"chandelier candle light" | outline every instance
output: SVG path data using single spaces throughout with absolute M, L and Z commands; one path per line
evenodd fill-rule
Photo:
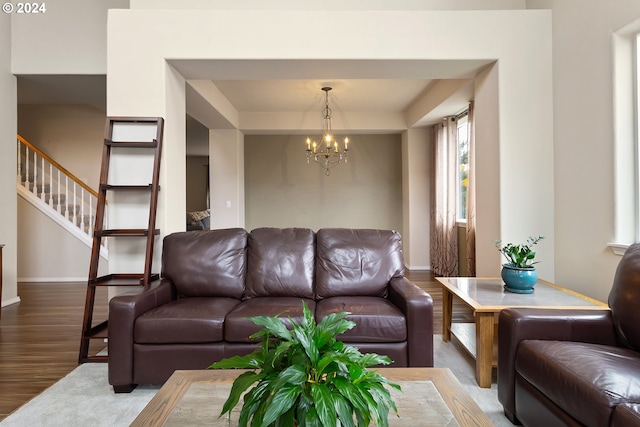
M 349 140 L 346 136 L 344 139 L 344 148 L 341 149 L 332 132 L 331 121 L 332 111 L 329 106 L 328 95 L 332 88 L 330 87 L 323 87 L 322 89 L 325 93 L 325 106 L 322 111 L 322 121 L 323 139 L 324 145 L 316 143 L 309 138 L 306 139 L 307 149 L 306 147 L 307 164 L 312 159 L 319 165 L 325 169 L 325 175 L 329 176 L 331 172 L 330 169 L 339 164 L 341 161 L 348 162 L 348 146 Z

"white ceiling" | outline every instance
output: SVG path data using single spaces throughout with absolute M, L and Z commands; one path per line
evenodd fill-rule
M 330 94 L 330 103 L 345 111 L 403 111 L 425 92 L 432 80 L 428 79 L 347 79 L 307 80 L 297 79 L 295 80 L 213 80 L 213 82 L 238 111 L 264 112 L 273 111 L 306 111 L 311 106 L 315 106 L 324 101 L 324 93 L 321 88 L 327 86 L 333 88 Z
M 411 107 L 425 100 L 429 92 L 439 80 L 456 79 L 471 79 L 492 61 L 487 60 L 235 60 L 170 60 L 171 65 L 188 80 L 210 80 L 239 114 L 261 112 L 307 112 L 321 108 L 324 95 L 321 88 L 328 85 L 334 89 L 330 92 L 330 105 L 344 112 L 380 112 L 392 114 L 406 114 Z M 441 117 L 459 112 L 473 96 L 472 84 L 450 99 L 442 99 L 429 110 L 425 110 L 425 117 L 415 121 L 421 126 L 432 124 Z M 204 106 L 207 102 L 198 102 L 194 96 L 187 110 Z M 216 113 L 193 111 L 195 117 L 210 117 Z

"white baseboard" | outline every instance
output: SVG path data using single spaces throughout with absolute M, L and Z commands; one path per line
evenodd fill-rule
M 87 275 L 83 277 L 45 277 L 47 278 L 39 277 L 18 277 L 17 282 L 35 283 L 49 283 L 72 282 L 87 282 L 88 278 Z
M 2 307 L 3 307 L 15 304 L 20 302 L 21 301 L 20 297 L 14 297 L 16 298 L 12 298 L 5 301 L 2 301 L 1 306 Z
M 430 271 L 431 269 L 430 265 L 426 266 L 417 266 L 405 265 L 405 268 L 412 271 Z

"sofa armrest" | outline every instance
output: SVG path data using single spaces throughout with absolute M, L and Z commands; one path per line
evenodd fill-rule
M 388 295 L 388 299 L 402 311 L 405 316 L 407 321 L 408 363 L 411 367 L 433 367 L 433 301 L 430 295 L 408 279 L 403 277 L 391 279 Z
M 108 341 L 109 383 L 115 386 L 127 386 L 133 384 L 133 362 L 134 326 L 137 317 L 151 309 L 167 303 L 175 298 L 175 292 L 171 283 L 164 278 L 159 281 L 153 282 L 147 290 L 135 295 L 121 295 L 113 298 L 109 301 L 108 330 L 109 328 Z
M 499 315 L 498 332 L 498 397 L 507 415 L 513 422 L 515 418 L 515 366 L 517 349 L 521 341 L 528 340 L 551 340 L 584 342 L 608 345 L 616 345 L 615 333 L 610 311 L 606 309 L 600 310 L 567 310 L 559 309 L 513 308 L 502 310 Z

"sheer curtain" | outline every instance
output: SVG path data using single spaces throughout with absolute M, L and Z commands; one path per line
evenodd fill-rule
M 440 276 L 458 276 L 458 251 L 456 221 L 456 182 L 457 160 L 457 122 L 451 118 L 447 118 L 443 123 L 433 126 L 433 160 L 431 225 L 431 269 L 434 274 Z
M 466 235 L 467 241 L 467 262 L 468 276 L 476 277 L 476 200 L 475 177 L 475 154 L 476 150 L 475 145 L 474 107 L 473 100 L 469 103 L 468 118 L 468 142 L 469 146 L 468 165 L 467 209 L 467 231 Z

